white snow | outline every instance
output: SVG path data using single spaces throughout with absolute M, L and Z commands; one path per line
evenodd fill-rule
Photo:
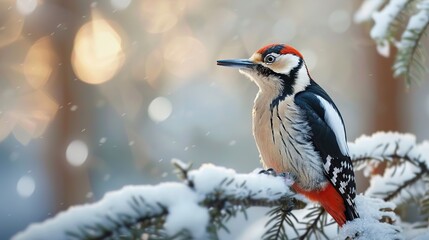
M 415 158 L 420 160 L 421 162 L 425 162 L 426 165 L 429 169 L 429 141 L 427 140 L 425 140 L 425 141 L 417 145 L 409 155 Z
M 360 216 L 360 218 L 364 219 L 368 219 L 373 218 L 371 219 L 379 220 L 383 217 L 385 216 L 390 218 L 395 221 L 397 217 L 393 211 L 395 209 L 397 205 L 391 202 L 386 202 L 380 199 L 370 197 L 361 195 L 357 195 L 355 199 L 356 207 Z M 380 211 L 380 209 L 388 209 L 392 210 L 392 211 Z
M 397 229 L 393 228 L 392 225 L 385 223 L 380 223 L 379 221 L 372 219 L 368 219 L 358 218 L 351 222 L 346 224 L 340 231 L 340 235 L 339 239 L 346 239 L 346 236 L 350 236 L 353 239 L 358 240 L 370 240 L 391 239 L 403 239 Z
M 410 223 L 402 222 L 398 219 L 398 225 L 400 225 L 403 230 L 404 235 L 403 233 L 405 239 L 416 240 L 425 240 L 429 239 L 429 229 L 427 225 L 427 222 L 420 222 Z
M 375 22 L 370 32 L 371 39 L 374 39 L 377 44 L 377 50 L 380 55 L 387 57 L 390 55 L 390 43 L 394 43 L 398 50 L 411 47 L 415 45 L 415 42 L 409 38 L 414 35 L 415 32 L 424 28 L 429 21 L 429 0 L 423 0 L 418 3 L 416 9 L 418 12 L 410 18 L 408 24 L 403 33 L 399 42 L 393 38 L 394 36 L 389 35 L 389 29 L 393 24 L 393 23 L 412 0 L 388 0 L 385 5 L 386 0 L 365 0 L 361 5 L 359 9 L 355 14 L 354 18 L 355 22 L 360 23 L 368 20 L 371 16 Z M 402 74 L 406 69 L 406 67 L 396 63 L 394 67 L 395 71 L 394 75 L 397 76 Z M 383 9 L 379 10 L 382 5 Z
M 174 234 L 183 229 L 187 229 L 195 239 L 207 239 L 206 230 L 209 219 L 208 210 L 200 203 L 206 199 L 216 196 L 221 198 L 232 197 L 239 200 L 248 198 L 274 201 L 286 196 L 293 196 L 289 187 L 293 184 L 293 180 L 261 174 L 257 174 L 258 170 L 248 174 L 240 174 L 233 170 L 204 163 L 199 169 L 188 172 L 188 181 L 184 183 L 167 182 L 154 186 L 127 186 L 120 190 L 108 193 L 99 201 L 95 203 L 73 207 L 42 223 L 31 224 L 27 229 L 13 237 L 14 240 L 27 239 L 65 239 L 70 237 L 67 233 L 73 232 L 79 235 L 83 229 L 95 236 L 100 236 L 104 234 L 96 228 L 88 228 L 95 226 L 102 226 L 107 229 L 116 229 L 116 233 L 123 227 L 136 223 L 137 219 L 160 214 L 165 206 L 169 213 L 166 219 L 165 226 L 167 233 Z M 391 160 L 393 156 L 412 158 L 417 165 L 423 163 L 429 166 L 429 141 L 417 144 L 415 136 L 411 134 L 402 134 L 394 132 L 380 132 L 369 136 L 362 136 L 353 143 L 349 143 L 350 155 L 353 161 L 363 158 L 370 159 L 370 163 L 359 168 L 369 173 L 384 159 Z M 378 220 L 385 216 L 397 221 L 394 213 L 383 209 L 395 209 L 395 203 L 400 203 L 411 197 L 405 190 L 390 203 L 360 195 L 355 199 L 360 218 L 345 224 L 337 235 L 336 224 L 332 225 L 326 233 L 333 239 L 344 239 L 348 236 L 358 239 L 402 239 L 399 224 L 380 223 Z M 401 164 L 396 171 L 391 167 L 386 170 L 383 176 L 373 176 L 365 194 L 374 196 L 381 191 L 385 192 L 394 189 L 395 185 L 412 178 L 419 169 L 412 163 L 406 162 Z M 413 197 L 421 194 L 424 189 L 421 185 L 417 184 L 407 189 Z M 292 212 L 300 219 L 308 213 L 311 203 L 306 208 Z M 185 170 L 189 166 L 177 160 L 173 160 Z M 426 235 L 420 233 L 415 235 L 415 239 L 425 239 Z M 293 197 L 299 198 L 299 194 Z M 193 187 L 189 187 L 190 182 Z
M 118 229 L 118 225 L 122 227 L 136 222 L 140 218 L 159 214 L 163 211 L 159 204 L 168 208 L 170 213 L 166 220 L 165 226 L 168 233 L 174 234 L 181 229 L 188 229 L 196 239 L 204 238 L 204 229 L 208 222 L 208 213 L 202 207 L 198 205 L 198 195 L 184 184 L 178 183 L 164 183 L 156 186 L 128 186 L 118 191 L 107 193 L 99 202 L 73 207 L 42 223 L 31 224 L 26 230 L 13 237 L 14 240 L 27 239 L 66 239 L 70 238 L 69 232 L 80 233 L 80 229 L 85 229 L 90 230 L 84 226 L 102 226 L 108 229 Z M 95 236 L 103 234 L 95 229 L 89 231 Z M 189 217 L 189 213 L 196 213 L 195 216 Z
M 390 160 L 393 155 L 404 156 L 407 154 L 410 156 L 415 156 L 412 154 L 417 154 L 416 141 L 415 136 L 411 134 L 403 134 L 395 132 L 377 132 L 370 136 L 363 135 L 355 140 L 355 142 L 348 144 L 352 161 L 355 161 L 361 159 L 372 159 L 369 164 L 364 164 L 354 169 L 357 170 L 363 170 L 363 173 L 368 177 L 374 168 L 377 167 L 381 160 L 386 159 Z
M 209 194 L 218 191 L 222 191 L 225 196 L 233 195 L 237 198 L 245 198 L 250 196 L 254 199 L 265 199 L 274 200 L 279 198 L 279 196 L 292 195 L 292 191 L 287 187 L 294 183 L 279 177 L 275 177 L 264 174 L 257 174 L 253 173 L 249 174 L 238 174 L 232 169 L 228 169 L 210 164 L 203 164 L 200 169 L 191 171 L 189 173 L 189 179 L 193 181 L 196 191 L 203 194 Z
M 373 159 L 369 164 L 365 164 L 355 169 L 356 170 L 364 170 L 365 176 L 370 176 L 368 175 L 379 163 L 379 161 L 384 159 L 391 160 L 393 154 L 399 157 L 407 157 L 413 159 L 418 162 L 425 163 L 428 168 L 429 166 L 429 141 L 425 141 L 421 143 L 417 144 L 415 135 L 407 133 L 389 132 L 377 132 L 370 136 L 363 135 L 357 139 L 353 143 L 349 143 L 350 155 L 353 162 L 360 159 Z
M 385 39 L 387 35 L 388 29 L 391 24 L 391 23 L 398 15 L 407 2 L 407 0 L 390 0 L 386 6 L 380 11 L 376 12 L 374 12 L 372 16 L 375 23 L 372 29 L 370 34 L 371 36 L 374 40 Z
M 400 12 L 408 1 L 406 0 L 390 0 L 386 6 L 380 11 L 374 12 L 372 16 L 375 23 L 371 30 L 370 34 L 372 38 L 376 41 L 378 45 L 383 43 L 383 47 L 378 47 L 376 48 L 384 51 L 378 53 L 384 56 L 389 53 L 386 50 L 386 44 L 385 40 L 387 40 L 389 27 L 396 18 Z
M 389 57 L 390 53 L 390 45 L 388 40 L 386 39 L 381 39 L 383 40 L 378 40 L 377 43 L 376 47 L 377 51 L 381 56 L 385 57 Z
M 418 236 L 412 239 L 413 240 L 425 240 L 429 239 L 429 229 L 425 229 L 425 232 Z
M 403 155 L 408 152 L 412 147 L 416 145 L 416 140 L 415 135 L 406 133 L 390 132 L 376 132 L 370 136 L 364 135 L 356 139 L 354 143 L 349 143 L 350 152 L 352 159 L 358 158 L 366 156 L 370 156 L 379 159 L 383 159 L 387 155 L 394 154 L 395 152 L 399 155 Z
M 161 202 L 164 201 L 168 207 L 169 214 L 168 215 L 164 226 L 169 234 L 172 235 L 183 229 L 189 230 L 194 238 L 199 239 L 203 239 L 206 233 L 206 229 L 209 219 L 209 215 L 207 209 L 199 205 L 200 196 L 188 187 L 183 184 L 172 189 L 166 193 L 160 193 L 162 197 Z
M 349 237 L 356 240 L 367 240 L 390 239 L 404 239 L 401 235 L 401 229 L 397 226 L 379 222 L 380 219 L 385 216 L 391 218 L 394 222 L 396 219 L 396 215 L 391 211 L 385 211 L 381 209 L 389 209 L 393 210 L 396 206 L 394 204 L 377 199 L 367 197 L 360 195 L 358 195 L 355 200 L 358 211 L 361 217 L 345 224 L 340 230 L 338 239 L 345 239 Z
M 420 9 L 419 12 L 411 17 L 410 18 L 405 31 L 404 32 L 401 38 L 401 42 L 398 44 L 398 48 L 408 47 L 415 44 L 413 40 L 412 42 L 409 38 L 413 36 L 413 31 L 421 31 L 427 24 L 429 20 L 429 1 L 425 1 L 418 5 L 417 8 Z
M 127 186 L 120 190 L 108 193 L 99 201 L 95 203 L 72 207 L 43 222 L 32 224 L 25 230 L 14 236 L 12 240 L 39 239 L 69 239 L 71 231 L 80 237 L 83 229 L 95 237 L 102 236 L 103 232 L 99 230 L 99 226 L 108 229 L 114 229 L 116 233 L 122 228 L 136 223 L 140 219 L 161 214 L 164 208 L 168 209 L 168 215 L 164 226 L 168 234 L 172 235 L 183 229 L 187 229 L 194 239 L 206 239 L 206 228 L 209 221 L 209 214 L 207 209 L 199 204 L 206 198 L 221 193 L 220 197 L 232 196 L 239 200 L 244 198 L 277 200 L 286 195 L 292 194 L 283 178 L 270 176 L 263 174 L 237 174 L 234 170 L 207 164 L 198 169 L 188 172 L 188 179 L 194 183 L 194 189 L 183 183 L 168 182 L 153 186 Z
M 410 17 L 409 21 L 406 28 L 402 34 L 400 42 L 396 44 L 398 51 L 405 51 L 409 48 L 413 48 L 417 43 L 413 40 L 416 32 L 422 32 L 429 22 L 429 1 L 427 0 L 417 5 L 418 13 Z M 400 62 L 394 66 L 395 71 L 394 76 L 398 76 L 406 71 L 406 66 Z
M 380 8 L 383 3 L 384 5 L 385 0 L 365 0 L 361 5 L 359 9 L 356 12 L 354 16 L 354 21 L 357 23 L 361 23 L 370 20 L 372 15 L 376 10 Z
M 377 175 L 373 176 L 370 181 L 370 187 L 366 190 L 365 195 L 375 197 L 385 197 L 387 193 L 397 190 L 398 186 L 411 179 L 419 172 L 419 168 L 410 163 L 406 162 L 400 166 L 396 169 L 393 167 L 386 169 L 383 176 Z M 403 190 L 398 195 L 394 197 L 391 201 L 396 203 L 398 205 L 416 197 L 425 195 L 426 188 L 424 182 L 419 181 Z
M 354 240 L 360 240 L 399 239 L 403 239 L 401 236 L 400 227 L 397 226 L 378 222 L 384 217 L 390 217 L 394 222 L 397 218 L 393 211 L 396 206 L 395 204 L 378 199 L 358 195 L 355 200 L 360 217 L 351 222 L 347 222 L 338 232 L 338 224 L 331 224 L 324 227 L 324 232 L 329 239 L 344 240 L 349 236 L 351 237 L 358 233 L 360 235 Z M 266 224 L 269 219 L 266 217 L 247 228 L 240 237 L 241 240 L 248 239 L 262 239 L 262 235 L 266 230 Z M 298 222 L 291 218 L 294 225 L 298 230 L 298 234 L 303 234 L 307 227 L 303 222 L 306 222 L 305 217 L 313 210 L 314 204 L 308 204 L 304 209 L 296 210 L 292 212 L 300 222 Z M 299 237 L 291 228 L 286 226 L 286 231 L 289 238 L 293 239 Z M 328 215 L 327 221 L 328 223 L 333 221 L 332 217 Z M 313 235 L 310 239 L 316 239 Z M 389 208 L 389 211 L 384 210 Z
M 366 190 L 365 195 L 372 196 L 385 197 L 387 193 L 393 191 L 406 181 L 412 179 L 420 170 L 419 164 L 424 164 L 429 168 L 429 142 L 427 141 L 417 144 L 415 136 L 411 134 L 404 134 L 393 132 L 379 132 L 369 136 L 363 136 L 359 138 L 353 143 L 349 143 L 352 161 L 358 161 L 361 159 L 367 159 L 367 163 L 358 166 L 355 170 L 363 170 L 365 177 L 371 177 L 370 182 L 370 187 Z M 399 204 L 404 202 L 413 197 L 420 196 L 424 193 L 425 189 L 423 182 L 419 181 L 400 192 L 398 196 L 391 200 Z M 382 159 L 391 160 L 393 157 L 408 158 L 413 162 L 405 161 L 396 166 L 388 166 L 383 175 L 372 175 L 373 170 L 380 164 Z

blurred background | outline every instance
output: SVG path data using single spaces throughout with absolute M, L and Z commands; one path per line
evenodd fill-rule
M 100 1 L 74 0 L 0 0 L 0 239 L 7 239 L 31 223 L 42 221 L 73 205 L 93 202 L 101 198 L 106 191 L 115 190 L 130 184 L 155 184 L 162 181 L 176 180 L 171 162 L 174 158 L 193 163 L 195 167 L 208 162 L 246 172 L 260 167 L 258 154 L 251 131 L 251 109 L 258 87 L 236 71 L 216 66 L 216 59 L 233 58 L 246 58 L 262 46 L 274 42 L 287 43 L 302 51 L 312 75 L 334 98 L 346 122 L 349 142 L 359 136 L 381 130 L 391 130 L 417 133 L 418 140 L 429 139 L 427 124 L 429 114 L 428 81 L 407 90 L 403 81 L 392 78 L 391 59 L 382 58 L 376 53 L 375 45 L 368 35 L 371 25 L 357 25 L 352 21 L 360 3 L 337 0 L 318 1 L 198 0 L 107 0 Z M 238 220 L 233 225 L 232 237 L 244 236 L 248 223 Z

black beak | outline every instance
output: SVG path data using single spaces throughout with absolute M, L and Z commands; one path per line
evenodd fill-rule
M 219 60 L 217 61 L 217 65 L 222 66 L 238 68 L 251 68 L 256 65 L 255 63 L 247 59 L 231 59 L 227 60 Z

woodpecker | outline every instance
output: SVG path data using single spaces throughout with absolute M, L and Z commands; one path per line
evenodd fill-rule
M 250 78 L 259 88 L 253 107 L 253 133 L 264 168 L 271 168 L 278 173 L 287 173 L 294 177 L 295 181 L 292 188 L 312 201 L 318 202 L 334 219 L 341 228 L 347 222 L 359 217 L 355 205 L 356 187 L 354 173 L 346 139 L 346 132 L 343 119 L 337 107 L 329 95 L 314 81 L 310 75 L 301 53 L 291 46 L 283 44 L 270 44 L 258 50 L 248 59 L 217 60 L 217 64 L 222 66 L 239 68 L 239 72 Z

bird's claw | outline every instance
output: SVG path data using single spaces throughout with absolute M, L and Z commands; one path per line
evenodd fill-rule
M 264 169 L 259 172 L 259 174 L 264 174 L 272 176 L 277 176 L 277 174 L 274 170 L 273 168 L 269 168 L 269 169 L 264 170 L 266 169 Z
M 289 172 L 284 172 L 280 174 L 277 176 L 281 176 L 285 181 L 287 185 L 291 185 L 294 184 L 297 178 L 295 175 Z
M 295 182 L 296 178 L 297 177 L 293 174 L 289 172 L 283 172 L 278 174 L 273 170 L 275 169 L 270 168 L 268 169 L 264 169 L 260 171 L 259 170 L 259 174 L 264 174 L 276 177 L 280 177 L 284 178 L 284 179 L 287 184 L 287 185 L 291 185 Z

